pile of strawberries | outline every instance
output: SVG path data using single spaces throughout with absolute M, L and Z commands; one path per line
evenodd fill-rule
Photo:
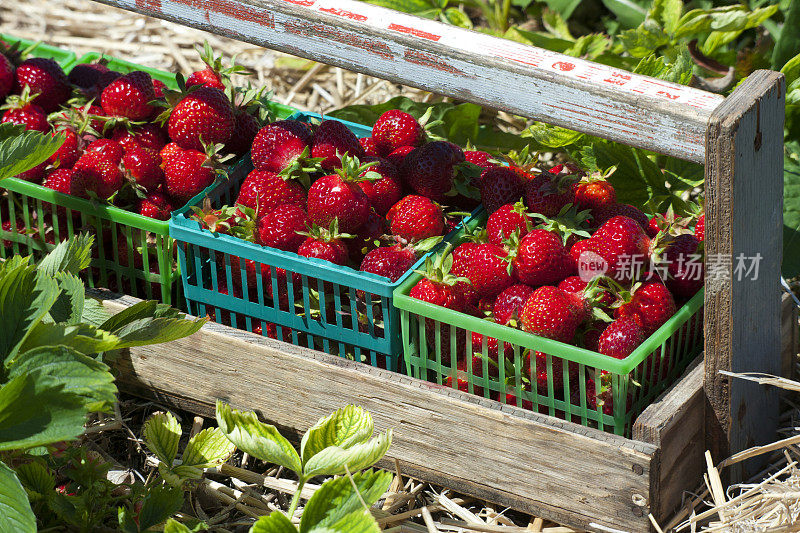
M 253 167 L 240 186 L 234 205 L 213 209 L 196 209 L 195 217 L 208 229 L 230 234 L 261 245 L 383 276 L 394 282 L 409 270 L 419 257 L 438 243 L 479 201 L 455 192 L 455 182 L 479 175 L 480 167 L 466 160 L 470 153 L 449 142 L 432 139 L 421 122 L 403 111 L 393 110 L 380 115 L 372 130 L 372 136 L 360 139 L 340 121 L 323 119 L 317 125 L 295 120 L 282 120 L 265 125 L 253 139 L 251 154 Z M 247 260 L 248 287 L 255 287 L 257 274 L 255 264 Z M 270 286 L 269 265 L 261 265 L 262 275 L 266 276 L 265 286 Z M 240 298 L 241 287 L 238 283 L 231 290 Z M 224 286 L 219 290 L 226 292 L 231 288 Z
M 666 322 L 703 284 L 702 246 L 705 219 L 702 214 L 691 231 L 692 218 L 676 219 L 671 213 L 649 216 L 634 206 L 617 203 L 615 188 L 601 175 L 588 176 L 572 165 L 559 165 L 546 172 L 536 172 L 527 164 L 488 167 L 477 181 L 489 215 L 484 230 L 471 232 L 449 255 L 427 262 L 425 276 L 410 290 L 411 297 L 551 339 L 581 347 L 618 359 L 625 358 Z M 466 335 L 456 335 L 457 347 L 451 346 L 449 325 L 440 324 L 440 354 L 443 365 L 451 365 L 453 352 L 460 372 L 471 368 L 474 376 L 481 377 L 487 367 L 490 378 L 498 378 L 499 366 L 513 361 L 513 345 L 472 333 L 472 354 L 467 353 Z M 548 376 L 547 353 L 537 352 L 532 355 L 527 351 L 521 372 L 528 387 L 535 383 L 540 394 L 548 394 L 548 377 L 557 394 L 563 394 L 563 361 L 552 356 L 552 376 Z M 435 357 L 435 322 L 426 318 L 427 340 Z M 572 396 L 578 391 L 577 365 L 569 364 Z M 596 405 L 594 382 L 584 383 L 590 406 Z M 467 380 L 459 378 L 458 387 L 466 391 Z M 611 403 L 607 397 L 603 410 L 611 413 Z M 517 404 L 513 394 L 505 402 Z
M 225 154 L 245 154 L 260 126 L 258 115 L 261 100 L 258 92 L 231 87 L 229 76 L 240 67 L 224 68 L 207 46 L 202 56 L 208 67 L 191 75 L 178 91 L 172 91 L 143 71 L 135 71 L 125 74 L 109 69 L 105 62 L 76 65 L 67 76 L 55 60 L 33 57 L 26 59 L 14 48 L 4 47 L 0 56 L 0 101 L 5 99 L 1 122 L 10 122 L 65 139 L 58 151 L 44 163 L 18 177 L 63 193 L 111 204 L 154 219 L 167 220 L 170 213 L 214 182 Z

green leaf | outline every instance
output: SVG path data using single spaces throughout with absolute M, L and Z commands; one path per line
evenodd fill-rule
M 778 8 L 777 4 L 753 10 L 748 12 L 745 6 L 739 5 L 734 5 L 705 10 L 696 9 L 688 12 L 680 19 L 675 35 L 676 39 L 696 34 L 705 34 L 711 32 L 722 32 L 741 31 L 759 26 L 767 19 L 774 15 Z
M 120 339 L 112 334 L 87 324 L 68 325 L 41 322 L 36 325 L 20 347 L 20 351 L 27 351 L 38 347 L 59 345 L 69 347 L 83 354 L 90 355 L 113 349 L 119 345 Z
M 81 321 L 98 327 L 100 326 L 109 319 L 111 315 L 106 311 L 99 300 L 92 298 L 87 298 L 84 300 L 84 304 Z
M 772 68 L 776 70 L 789 63 L 791 58 L 800 56 L 800 36 L 796 30 L 800 25 L 800 2 L 793 1 L 789 4 L 788 9 L 784 15 L 784 23 L 779 36 L 776 40 L 771 59 Z
M 455 26 L 470 29 L 474 27 L 468 15 L 458 8 L 450 7 L 443 11 L 443 15 L 447 22 Z
M 112 316 L 100 325 L 101 328 L 112 332 L 130 323 L 143 318 L 151 317 L 155 314 L 158 304 L 156 301 L 150 300 L 137 303 Z
M 46 316 L 59 294 L 58 284 L 55 280 L 44 275 L 37 275 L 35 267 L 21 262 L 16 262 L 0 270 L 0 316 L 3 326 L 0 332 L 0 357 L 6 359 L 6 363 L 13 357 L 33 327 L 37 324 Z
M 192 479 L 199 479 L 202 475 L 202 469 L 220 465 L 226 461 L 236 449 L 234 445 L 219 428 L 208 428 L 203 430 L 189 440 L 181 458 L 181 464 L 172 468 L 173 472 L 183 478 Z
M 634 57 L 641 58 L 650 55 L 660 48 L 670 44 L 670 38 L 660 26 L 655 22 L 648 19 L 641 25 L 634 29 L 626 30 L 619 34 L 618 40 L 624 49 Z
M 327 417 L 321 419 L 304 434 L 301 443 L 301 456 L 304 463 L 320 451 L 330 446 L 337 446 L 345 449 L 365 441 L 372 436 L 374 429 L 373 421 L 371 415 L 360 407 L 349 405 L 336 411 Z
M 207 319 L 197 319 L 193 321 L 181 318 L 143 318 L 132 322 L 112 332 L 120 338 L 118 349 L 161 343 L 165 343 L 189 336 L 197 332 L 205 323 Z
M 39 384 L 32 375 L 20 375 L 0 386 L 0 451 L 29 448 L 46 445 L 55 442 L 72 439 L 82 433 L 87 412 L 82 398 L 64 391 L 61 385 L 54 387 L 50 381 Z
M 693 69 L 693 64 L 687 49 L 683 49 L 677 56 L 673 63 L 668 63 L 664 57 L 651 54 L 643 58 L 633 70 L 634 73 L 658 78 L 663 80 L 686 85 L 691 81 Z
M 13 470 L 0 460 L 0 531 L 20 533 L 37 533 L 36 518 L 32 510 L 25 490 Z
M 568 20 L 575 9 L 581 2 L 581 0 L 545 0 L 545 2 L 550 9 L 558 13 L 564 20 Z
M 784 167 L 784 193 L 783 216 L 784 220 L 783 241 L 783 253 L 782 274 L 789 278 L 800 276 L 800 143 L 795 142 L 785 144 Z
M 82 320 L 85 297 L 85 288 L 82 281 L 78 277 L 71 273 L 67 272 L 58 272 L 55 277 L 58 283 L 61 293 L 56 301 L 50 309 L 50 315 L 55 323 L 64 323 L 72 325 L 77 324 Z
M 654 19 L 670 34 L 674 33 L 678 26 L 684 6 L 682 0 L 655 0 L 651 11 L 650 16 Z
M 54 276 L 59 272 L 67 272 L 76 275 L 89 266 L 91 259 L 91 251 L 94 241 L 94 237 L 89 234 L 81 234 L 73 238 L 59 243 L 38 265 L 39 271 L 50 276 Z
M 303 471 L 301 458 L 292 446 L 278 431 L 274 426 L 259 422 L 254 412 L 242 412 L 229 408 L 231 407 L 217 400 L 216 411 L 216 417 L 220 430 L 241 450 L 261 460 L 283 466 L 299 474 Z
M 36 460 L 31 462 L 22 464 L 16 467 L 16 474 L 25 489 L 33 499 L 38 499 L 46 495 L 53 491 L 55 486 L 55 479 L 53 473 L 45 466 L 41 460 Z
M 158 485 L 150 487 L 144 499 L 139 515 L 139 530 L 144 531 L 164 522 L 170 517 L 180 510 L 184 501 L 183 489 L 173 487 L 166 485 Z
M 45 346 L 26 351 L 21 354 L 10 370 L 9 377 L 32 376 L 38 387 L 60 388 L 62 392 L 72 394 L 84 400 L 87 411 L 104 411 L 112 407 L 116 399 L 117 388 L 114 383 L 114 378 L 105 364 L 65 346 Z
M 270 515 L 260 517 L 253 525 L 250 530 L 250 533 L 297 533 L 297 530 L 289 518 L 279 511 L 273 511 Z
M 368 441 L 353 445 L 347 448 L 336 446 L 329 446 L 313 455 L 303 466 L 303 475 L 309 478 L 318 475 L 340 475 L 346 473 L 345 466 L 353 473 L 373 465 L 384 456 L 391 443 L 393 431 L 389 430 Z
M 542 15 L 542 21 L 546 29 L 552 34 L 559 38 L 571 41 L 575 40 L 570 32 L 567 24 L 563 17 L 556 11 L 545 9 Z
M 607 50 L 611 44 L 609 38 L 602 34 L 592 34 L 579 37 L 570 48 L 564 51 L 564 53 L 571 56 L 584 58 L 590 60 L 594 60 Z
M 423 11 L 431 9 L 431 3 L 424 0 L 365 0 L 369 3 L 408 13 L 417 14 Z
M 168 412 L 166 413 L 161 412 L 153 414 L 145 423 L 142 432 L 146 445 L 158 458 L 162 462 L 171 467 L 177 456 L 178 447 L 182 432 L 181 427 L 174 415 Z
M 557 37 L 545 32 L 526 31 L 515 26 L 513 26 L 506 31 L 503 37 L 521 43 L 548 49 L 549 50 L 562 53 L 568 49 L 573 45 L 573 41 Z
M 522 134 L 523 137 L 532 137 L 539 145 L 549 148 L 563 148 L 574 144 L 584 137 L 582 133 L 559 127 L 537 122 L 527 129 Z
M 787 88 L 791 86 L 798 80 L 800 80 L 800 53 L 792 58 L 782 67 L 780 71 L 785 75 L 786 79 Z
M 164 529 L 164 533 L 192 533 L 192 531 L 185 525 L 171 518 L 167 520 Z
M 603 4 L 612 12 L 623 27 L 629 28 L 633 28 L 640 25 L 645 19 L 647 12 L 645 8 L 640 3 L 630 0 L 603 0 Z
M 300 533 L 306 533 L 315 529 L 323 529 L 337 523 L 345 517 L 354 513 L 359 514 L 365 512 L 369 515 L 368 510 L 364 508 L 353 486 L 354 483 L 361 497 L 367 506 L 371 506 L 385 493 L 392 481 L 393 475 L 389 472 L 368 470 L 361 473 L 352 474 L 352 483 L 348 475 L 326 481 L 314 494 L 308 502 L 304 509 L 300 524 Z M 354 529 L 347 531 L 373 531 L 373 529 Z M 373 525 L 377 528 L 374 518 L 370 515 Z
M 36 131 L 26 131 L 24 127 L 8 123 L 1 123 L 0 128 L 0 180 L 18 175 L 46 161 L 51 155 L 55 153 L 64 141 L 64 136 L 52 136 Z

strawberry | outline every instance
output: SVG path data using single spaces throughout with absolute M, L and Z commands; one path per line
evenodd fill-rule
M 215 56 L 209 43 L 205 40 L 203 50 L 198 50 L 201 59 L 207 67 L 202 70 L 194 72 L 188 77 L 185 83 L 187 87 L 195 85 L 199 85 L 216 88 L 224 91 L 226 88 L 226 83 L 230 82 L 231 75 L 238 72 L 245 71 L 244 67 L 238 66 L 231 60 L 231 67 L 225 67 L 222 56 Z
M 67 78 L 61 67 L 54 59 L 35 57 L 27 59 L 17 66 L 15 73 L 15 92 L 20 95 L 25 87 L 29 87 L 30 94 L 36 95 L 32 102 L 40 107 L 47 113 L 53 112 L 70 97 L 70 88 Z
M 518 174 L 508 167 L 496 166 L 483 171 L 480 177 L 480 192 L 482 202 L 487 211 L 491 214 L 500 209 L 503 205 L 512 204 L 517 201 L 523 196 L 525 186 Z
M 22 180 L 31 182 L 38 183 L 43 179 L 47 163 L 45 162 L 19 174 L 14 177 Z
M 425 265 L 425 276 L 409 291 L 409 296 L 427 303 L 458 311 L 463 311 L 463 299 L 460 292 L 456 287 L 457 279 L 449 273 L 448 261 L 441 258 L 448 257 L 443 253 L 433 262 L 430 257 L 426 258 Z M 444 336 L 444 330 L 448 326 L 442 326 L 442 336 Z M 428 334 L 428 340 L 432 340 L 434 336 Z
M 71 194 L 71 184 L 74 171 L 69 168 L 59 168 L 47 175 L 47 176 L 42 184 L 43 186 L 61 193 L 67 194 Z
M 99 198 L 104 200 L 109 198 L 121 188 L 124 182 L 122 173 L 119 168 L 120 161 L 111 150 L 86 150 L 73 167 L 74 172 L 71 183 L 71 194 L 81 197 L 90 198 L 92 194 Z
M 113 130 L 111 135 L 111 139 L 119 143 L 126 150 L 134 146 L 137 146 L 158 152 L 164 148 L 167 143 L 167 139 L 162 128 L 155 124 L 150 123 L 131 128 L 119 127 Z
M 139 185 L 148 191 L 153 191 L 159 187 L 164 181 L 164 172 L 161 167 L 161 158 L 157 152 L 144 148 L 137 144 L 126 150 L 122 159 L 122 163 L 129 176 Z
M 148 103 L 156 98 L 153 89 L 152 79 L 148 73 L 141 71 L 133 71 L 114 80 L 103 89 L 100 99 L 101 106 L 106 114 L 110 116 L 124 117 L 136 121 L 146 120 L 151 116 L 155 108 Z
M 365 137 L 359 138 L 359 142 L 364 150 L 365 156 L 376 157 L 382 157 L 389 154 L 379 148 L 375 138 L 370 136 L 371 137 Z
M 336 169 L 336 173 L 322 177 L 313 183 L 308 192 L 308 214 L 312 222 L 322 226 L 328 226 L 336 217 L 341 230 L 348 233 L 357 231 L 366 221 L 369 215 L 371 207 L 369 199 L 357 183 L 363 179 L 362 174 L 368 167 L 376 163 L 367 163 L 362 166 L 356 157 L 343 156 L 341 162 L 342 167 Z
M 206 153 L 190 149 L 185 149 L 175 154 L 164 164 L 164 190 L 177 204 L 183 205 L 213 183 L 218 172 L 214 167 L 214 160 Z
M 633 206 L 626 204 L 610 204 L 597 209 L 592 213 L 595 220 L 595 225 L 600 226 L 610 219 L 617 216 L 625 216 L 634 220 L 638 223 L 645 232 L 649 231 L 650 219 L 641 210 Z
M 400 169 L 405 159 L 409 154 L 415 150 L 415 147 L 409 146 L 403 146 L 393 151 L 389 154 L 385 156 L 388 161 L 393 164 L 399 169 Z
M 361 263 L 367 253 L 377 247 L 381 239 L 387 231 L 387 226 L 386 219 L 378 214 L 372 207 L 365 223 L 353 234 L 354 238 L 348 241 L 348 245 L 351 261 L 356 264 Z
M 470 280 L 472 286 L 479 298 L 492 297 L 514 284 L 515 278 L 510 274 L 506 260 L 508 253 L 502 246 L 486 243 L 484 244 L 475 244 L 470 251 L 465 269 L 464 276 Z
M 675 237 L 663 252 L 661 257 L 668 262 L 667 268 L 668 272 L 667 286 L 674 295 L 683 298 L 691 298 L 704 284 L 704 266 L 702 260 L 702 254 L 698 253 L 700 242 L 694 234 L 682 234 Z
M 343 239 L 351 238 L 353 236 L 339 233 L 337 221 L 335 219 L 331 224 L 329 228 L 321 228 L 314 223 L 308 231 L 307 237 L 298 248 L 297 252 L 300 256 L 325 260 L 338 265 L 346 265 L 349 257 L 348 249 Z
M 398 202 L 403 197 L 402 185 L 398 177 L 398 173 L 397 168 L 385 159 L 367 156 L 361 160 L 366 163 L 377 162 L 377 164 L 369 168 L 366 172 L 374 172 L 380 175 L 380 179 L 363 181 L 359 182 L 359 186 L 368 197 L 372 206 L 380 215 L 384 216 L 388 213 L 390 208 Z
M 496 163 L 491 162 L 492 156 L 488 153 L 483 151 L 471 150 L 468 147 L 464 152 L 465 160 L 478 166 L 485 170 L 498 166 Z
M 523 330 L 544 337 L 567 343 L 571 342 L 584 317 L 584 310 L 575 305 L 575 299 L 564 291 L 555 287 L 546 285 L 536 289 L 526 301 L 520 312 L 519 319 Z
M 360 265 L 359 270 L 364 272 L 368 272 L 388 278 L 391 282 L 395 282 L 412 267 L 417 260 L 413 247 L 391 246 L 378 247 L 368 252 L 364 257 Z
M 312 138 L 312 132 L 305 123 L 293 120 L 282 120 L 267 125 L 260 129 L 253 141 L 251 156 L 255 169 L 279 173 L 299 159 L 307 158 L 310 154 L 310 146 Z
M 78 137 L 77 133 L 72 128 L 62 128 L 50 134 L 54 137 L 61 135 L 64 140 L 62 144 L 56 152 L 48 158 L 47 162 L 59 168 L 71 168 L 79 158 L 82 152 L 82 148 L 84 143 L 82 138 Z
M 513 344 L 506 342 L 502 342 L 495 338 L 485 336 L 479 333 L 473 332 L 471 338 L 473 354 L 472 359 L 472 371 L 474 376 L 479 377 L 484 377 L 484 360 L 486 363 L 487 376 L 497 378 L 499 374 L 499 365 L 503 364 L 507 361 L 513 361 Z M 500 347 L 501 343 L 503 350 L 503 360 L 500 359 Z
M 419 195 L 428 197 L 439 202 L 445 198 L 444 194 L 453 189 L 455 165 L 464 161 L 463 152 L 452 144 L 444 141 L 433 141 L 415 149 L 407 155 L 400 168 L 400 174 L 405 183 Z
M 533 410 L 533 403 L 529 400 L 523 399 L 521 402 L 521 406 L 518 401 L 516 393 L 512 391 L 502 393 L 504 392 L 498 392 L 496 397 L 496 401 L 512 406 L 519 407 L 523 409 L 529 410 Z
M 619 359 L 623 359 L 629 355 L 646 339 L 647 335 L 637 320 L 629 316 L 624 316 L 615 320 L 604 329 L 598 340 L 598 352 Z
M 159 220 L 169 220 L 171 212 L 173 208 L 166 196 L 158 192 L 151 192 L 144 198 L 139 200 L 137 207 L 137 212 L 141 215 Z
M 364 157 L 364 151 L 356 136 L 341 122 L 334 120 L 323 120 L 316 128 L 311 141 L 311 155 L 315 158 L 321 158 L 320 166 L 325 170 L 333 170 L 342 166 L 341 157 L 345 154 L 358 158 Z
M 604 179 L 591 179 L 588 181 L 582 181 L 576 184 L 575 189 L 575 202 L 579 209 L 584 210 L 588 209 L 593 211 L 598 210 L 606 206 L 616 204 L 616 192 L 612 185 Z
M 159 155 L 162 161 L 162 168 L 165 168 L 167 163 L 176 155 L 183 151 L 183 150 L 180 146 L 173 142 L 171 142 L 166 145 L 159 151 Z
M 529 211 L 541 214 L 549 218 L 555 217 L 566 205 L 575 201 L 575 194 L 571 188 L 575 181 L 574 176 L 570 175 L 555 177 L 547 173 L 543 173 L 527 183 L 525 193 L 525 203 Z
M 531 223 L 526 209 L 521 200 L 516 203 L 507 203 L 496 210 L 488 217 L 486 225 L 486 230 L 490 244 L 503 245 L 505 240 L 511 237 L 512 233 L 517 232 L 517 237 L 521 239 L 531 230 Z
M 241 186 L 240 191 L 235 203 L 254 209 L 256 217 L 271 210 L 280 205 L 290 203 L 306 208 L 306 195 L 302 186 L 292 180 L 268 171 L 253 170 L 245 179 Z
M 641 225 L 631 218 L 624 216 L 615 216 L 602 224 L 589 240 L 588 249 L 595 251 L 608 263 L 607 275 L 614 278 L 623 280 L 631 278 L 633 261 L 645 261 L 649 256 L 650 241 Z
M 444 386 L 450 388 L 457 388 L 459 391 L 469 393 L 470 391 L 470 384 L 467 375 L 466 362 L 460 359 L 457 363 L 457 373 L 455 379 L 455 385 L 453 382 L 453 376 L 451 375 L 446 378 Z M 476 385 L 473 382 L 472 389 L 472 394 L 480 396 L 484 396 L 484 388 Z M 450 356 L 449 351 L 447 353 L 442 355 L 442 364 L 446 366 L 450 366 Z M 473 375 L 477 375 L 475 373 L 476 366 L 473 366 Z M 441 350 L 444 351 L 444 346 Z
M 207 66 L 204 70 L 193 72 L 186 80 L 186 86 L 188 87 L 198 85 L 215 88 L 224 91 L 225 87 L 218 73 L 213 69 Z
M 91 91 L 97 86 L 100 76 L 110 70 L 103 61 L 95 63 L 78 64 L 73 67 L 68 76 L 68 80 L 71 84 L 76 86 L 85 91 Z
M 589 288 L 589 284 L 578 276 L 570 276 L 558 283 L 557 287 L 569 293 L 577 294 L 580 298 L 583 306 L 590 309 L 597 307 L 603 309 L 607 309 L 616 301 L 610 290 Z
M 704 217 L 704 213 L 699 216 L 697 220 L 694 230 L 695 237 L 701 242 L 705 241 L 704 240 L 704 232 L 705 228 Z
M 444 216 L 441 206 L 426 197 L 415 195 L 408 195 L 389 209 L 387 216 L 391 232 L 407 242 L 417 242 L 428 238 L 442 235 L 445 229 Z
M 0 100 L 6 97 L 12 90 L 14 83 L 15 75 L 15 69 L 13 64 L 4 54 L 0 53 Z
M 673 297 L 665 285 L 661 282 L 646 282 L 639 285 L 635 285 L 632 290 L 629 299 L 618 308 L 615 314 L 619 317 L 629 317 L 633 319 L 640 325 L 647 337 L 662 326 L 676 311 L 676 306 Z
M 564 245 L 562 237 L 553 232 L 543 229 L 535 229 L 527 233 L 520 241 L 512 237 L 511 244 L 511 250 L 508 255 L 510 263 L 516 277 L 523 283 L 534 286 L 554 284 L 573 274 L 575 268 L 574 263 L 570 260 L 568 250 Z
M 535 356 L 533 359 L 529 350 L 525 357 L 524 370 L 527 376 L 534 382 L 533 375 L 535 372 L 535 378 L 538 394 L 549 395 L 551 390 L 549 385 L 550 377 L 552 375 L 552 391 L 562 391 L 564 385 L 563 378 L 564 370 L 563 363 L 563 359 L 556 357 L 550 356 L 550 370 L 548 373 L 548 354 L 540 351 L 535 351 Z M 535 361 L 535 366 L 531 366 Z
M 234 128 L 231 136 L 225 144 L 226 151 L 239 155 L 244 155 L 250 150 L 253 142 L 261 126 L 257 118 L 244 108 L 237 106 L 234 110 Z
M 159 120 L 167 122 L 169 138 L 185 149 L 202 150 L 202 143 L 216 144 L 228 142 L 233 132 L 235 121 L 232 106 L 225 94 L 219 89 L 203 86 L 198 89 L 183 93 L 170 92 L 167 96 L 168 103 L 173 105 L 172 109 L 166 111 L 159 116 Z
M 45 112 L 41 107 L 32 102 L 36 99 L 29 94 L 29 87 L 26 86 L 20 96 L 11 96 L 7 99 L 7 103 L 0 108 L 5 110 L 2 116 L 2 122 L 23 125 L 26 130 L 35 131 L 46 132 L 50 131 L 51 127 Z
M 534 291 L 533 287 L 523 284 L 515 284 L 507 288 L 500 293 L 495 300 L 492 307 L 492 312 L 496 323 L 504 325 L 508 325 L 517 320 L 520 311 L 527 300 Z
M 286 251 L 296 252 L 305 239 L 301 232 L 305 232 L 311 224 L 311 220 L 301 206 L 294 204 L 283 204 L 264 214 L 257 219 L 255 239 L 258 244 Z
M 381 152 L 389 153 L 402 146 L 420 146 L 424 141 L 426 136 L 425 131 L 418 121 L 411 114 L 395 109 L 384 112 L 375 122 L 372 132 L 372 137 Z
M 101 95 L 103 90 L 114 81 L 119 78 L 123 76 L 123 73 L 117 71 L 109 70 L 99 74 L 95 88 L 95 92 L 98 96 Z M 155 88 L 155 82 L 154 85 Z

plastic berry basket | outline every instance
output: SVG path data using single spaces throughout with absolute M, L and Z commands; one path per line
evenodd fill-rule
M 398 311 L 392 302 L 395 289 L 424 262 L 424 256 L 394 284 L 384 277 L 248 242 L 232 236 L 201 229 L 200 224 L 191 218 L 192 209 L 186 208 L 173 213 L 169 229 L 178 246 L 184 291 L 190 312 L 242 329 L 254 331 L 285 341 L 394 371 L 402 370 L 400 365 L 401 343 Z M 213 206 L 232 205 L 241 182 L 253 166 L 245 162 L 234 174 L 230 186 L 216 191 L 210 198 Z M 371 134 L 371 128 L 343 121 L 359 138 Z M 312 113 L 297 113 L 291 118 L 307 121 L 320 116 Z M 253 262 L 251 270 L 263 274 L 247 279 L 247 264 Z M 226 289 L 241 283 L 240 293 Z M 445 240 L 457 234 L 455 229 Z
M 513 328 L 410 298 L 409 293 L 422 276 L 415 273 L 406 278 L 395 291 L 394 304 L 400 311 L 403 353 L 408 375 L 482 396 L 613 433 L 629 436 L 636 416 L 679 376 L 689 363 L 703 350 L 703 288 L 679 309 L 675 315 L 625 359 L 616 359 L 582 348 L 538 336 Z M 490 368 L 488 338 L 498 340 L 499 352 L 507 361 Z M 474 227 L 486 221 L 484 214 L 467 222 Z M 482 335 L 479 345 L 473 345 L 473 332 Z M 452 241 L 459 244 L 464 233 L 463 228 Z M 525 380 L 522 375 L 537 376 L 536 380 Z M 528 356 L 539 351 L 536 357 Z
M 0 39 L 10 45 L 18 43 L 20 50 L 24 50 L 36 44 L 30 54 L 32 56 L 54 59 L 67 73 L 76 62 L 77 57 L 74 52 L 58 47 L 53 46 L 26 39 L 22 39 L 11 35 L 0 33 Z

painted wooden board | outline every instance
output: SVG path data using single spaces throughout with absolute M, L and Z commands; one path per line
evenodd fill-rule
M 120 389 L 203 414 L 213 414 L 215 399 L 223 399 L 238 408 L 255 410 L 263 418 L 285 428 L 302 432 L 335 409 L 351 402 L 364 407 L 372 413 L 377 431 L 392 427 L 396 433 L 385 466 L 393 469 L 393 458 L 399 459 L 403 473 L 580 529 L 597 530 L 647 531 L 653 462 L 657 459 L 656 447 L 439 386 L 209 322 L 194 336 L 160 346 L 133 348 L 116 363 Z M 137 301 L 129 296 L 104 301 L 105 307 L 115 313 Z
M 706 124 L 711 112 L 724 100 L 721 96 L 483 34 L 353 0 L 99 0 L 103 3 L 176 22 L 292 54 L 502 110 L 609 139 L 698 162 L 703 162 Z
M 710 447 L 718 460 L 734 451 L 775 441 L 779 412 L 777 391 L 773 388 L 764 389 L 757 384 L 720 375 L 717 371 L 781 373 L 780 324 L 780 269 L 782 250 L 783 139 L 785 79 L 781 73 L 761 70 L 753 73 L 712 113 L 707 134 L 705 205 L 706 212 L 705 351 L 705 388 L 711 407 L 707 422 L 712 437 Z M 758 464 L 739 463 L 732 471 L 733 479 L 746 477 Z M 749 269 L 757 264 L 757 271 Z

